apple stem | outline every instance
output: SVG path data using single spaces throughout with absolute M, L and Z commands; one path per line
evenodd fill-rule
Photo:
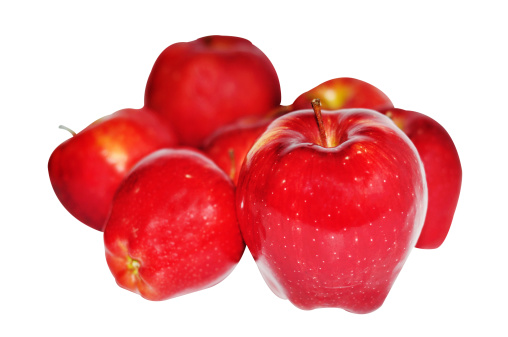
M 234 149 L 230 148 L 229 148 L 228 152 L 230 161 L 231 167 L 229 174 L 230 177 L 233 181 L 236 173 L 236 162 L 234 153 Z
M 76 133 L 71 129 L 63 125 L 60 125 L 59 128 L 67 131 L 71 133 L 73 135 L 71 136 L 76 136 Z
M 327 147 L 327 143 L 326 139 L 327 139 L 323 123 L 321 111 L 321 105 L 320 100 L 321 99 L 317 98 L 312 100 L 311 104 L 314 111 L 315 116 L 319 131 L 320 138 L 322 147 Z

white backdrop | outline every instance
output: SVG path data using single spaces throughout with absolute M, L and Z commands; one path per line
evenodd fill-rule
M 409 1 L 294 1 L 289 5 L 280 5 L 275 1 L 258 1 L 249 5 L 236 1 L 88 1 L 79 6 L 75 1 L 38 1 L 1 2 L 0 8 L 1 60 L 0 64 L 1 154 L 1 208 L 0 334 L 7 336 L 49 335 L 56 336 L 329 336 L 444 336 L 465 334 L 489 336 L 507 336 L 507 253 L 508 223 L 505 212 L 508 206 L 507 189 L 507 67 L 506 34 L 508 27 L 501 1 L 427 1 L 414 5 Z M 62 123 L 78 132 L 94 120 L 124 107 L 141 108 L 145 83 L 156 56 L 168 45 L 212 34 L 235 35 L 249 39 L 270 58 L 280 77 L 283 104 L 289 104 L 301 93 L 331 78 L 348 76 L 367 81 L 384 91 L 398 107 L 422 112 L 439 121 L 453 137 L 463 165 L 463 188 L 452 227 L 445 244 L 436 250 L 414 250 L 382 307 L 369 315 L 355 315 L 337 308 L 302 311 L 273 295 L 263 281 L 248 250 L 234 272 L 216 287 L 163 302 L 150 302 L 117 286 L 105 262 L 102 234 L 79 223 L 61 207 L 49 183 L 47 164 L 51 152 L 70 135 L 57 127 Z

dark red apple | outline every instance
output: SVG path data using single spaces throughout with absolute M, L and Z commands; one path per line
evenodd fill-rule
M 102 231 L 116 190 L 128 171 L 143 157 L 156 150 L 177 145 L 178 141 L 172 129 L 161 122 L 159 117 L 147 109 L 125 109 L 116 112 L 93 123 L 80 132 L 57 147 L 51 155 L 48 164 L 49 177 L 55 193 L 62 204 L 72 215 L 85 224 L 97 230 Z
M 206 137 L 221 126 L 231 123 L 243 116 L 263 115 L 280 104 L 281 96 L 280 84 L 275 69 L 264 53 L 246 39 L 230 36 L 206 36 L 190 42 L 173 44 L 163 51 L 155 62 L 147 83 L 145 94 L 145 106 L 156 110 L 174 126 L 179 138 L 184 145 L 200 146 Z
M 427 204 L 427 191 L 422 163 L 414 146 L 405 134 L 392 123 L 390 119 L 375 111 L 363 109 L 348 109 L 335 111 L 323 111 L 321 129 L 317 125 L 313 110 L 296 111 L 275 119 L 255 143 L 246 158 L 240 173 L 237 190 L 237 213 L 242 235 L 265 280 L 274 293 L 302 309 L 311 309 L 323 307 L 339 307 L 355 313 L 368 313 L 381 306 L 421 232 Z
M 297 98 L 291 106 L 291 110 L 308 109 L 313 99 L 320 99 L 321 103 L 323 109 L 330 110 L 357 108 L 363 108 L 377 110 L 383 110 L 393 108 L 393 105 L 389 98 L 380 90 L 374 86 L 366 82 L 353 78 L 342 77 L 329 80 L 304 93 Z
M 111 213 L 104 232 L 107 263 L 117 282 L 121 287 L 137 293 L 148 300 L 163 300 L 212 286 L 224 279 L 233 269 L 240 259 L 245 247 L 237 223 L 235 209 L 234 185 L 224 172 L 217 167 L 212 161 L 196 150 L 184 149 L 163 149 L 150 155 L 139 162 L 122 183 L 115 196 Z
M 428 190 L 428 207 L 425 222 L 420 236 L 416 244 L 417 248 L 431 249 L 439 247 L 444 241 L 449 231 L 458 201 L 461 188 L 462 170 L 457 150 L 448 132 L 435 120 L 423 114 L 413 111 L 398 109 L 389 109 L 382 112 L 393 120 L 398 127 L 406 134 L 416 147 L 424 166 Z

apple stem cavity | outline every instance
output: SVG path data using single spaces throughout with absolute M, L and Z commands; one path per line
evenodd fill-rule
M 321 105 L 320 100 L 321 99 L 317 98 L 312 100 L 311 104 L 314 111 L 315 116 L 319 131 L 321 146 L 326 147 L 327 147 L 327 139 L 323 123 L 321 111 Z
M 63 125 L 59 125 L 59 128 L 67 131 L 71 133 L 73 135 L 71 136 L 76 136 L 76 132 L 75 132 L 71 129 Z
M 234 179 L 236 172 L 236 162 L 235 158 L 234 149 L 230 148 L 229 148 L 228 152 L 230 161 L 231 167 L 229 174 L 231 180 L 235 180 Z

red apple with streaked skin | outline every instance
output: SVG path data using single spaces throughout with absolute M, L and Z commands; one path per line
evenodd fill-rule
M 164 149 L 153 153 L 142 160 L 135 166 L 120 186 L 115 196 L 111 213 L 104 232 L 107 263 L 117 282 L 121 287 L 139 294 L 149 300 L 164 300 L 213 286 L 225 278 L 234 268 L 242 256 L 245 246 L 241 236 L 236 218 L 234 185 L 224 172 L 201 153 L 192 149 Z
M 158 116 L 148 109 L 123 109 L 98 120 L 58 146 L 51 155 L 48 164 L 48 170 L 51 183 L 55 193 L 62 204 L 75 218 L 94 229 L 102 231 L 112 203 L 114 193 L 130 169 L 141 159 L 150 153 L 161 148 L 176 146 L 178 141 L 173 130 L 162 122 Z
M 461 187 L 462 171 L 459 155 L 452 139 L 446 130 L 435 120 L 423 114 L 407 110 L 393 108 L 381 112 L 391 118 L 396 125 L 406 134 L 416 147 L 424 166 L 428 190 L 428 207 L 425 222 L 420 236 L 416 244 L 416 248 L 431 249 L 438 248 L 444 241 L 449 231 L 458 201 Z
M 245 116 L 261 116 L 280 104 L 281 96 L 280 84 L 275 69 L 264 53 L 246 39 L 230 36 L 206 36 L 190 42 L 173 44 L 163 51 L 155 62 L 146 86 L 145 97 L 145 106 L 159 112 L 175 129 L 183 145 L 199 147 L 210 134 L 220 127 Z
M 427 191 L 422 163 L 414 146 L 404 133 L 393 124 L 390 119 L 375 111 L 363 109 L 348 109 L 335 111 L 323 111 L 321 129 L 316 124 L 316 117 L 312 110 L 295 111 L 276 119 L 256 142 L 247 155 L 240 173 L 237 190 L 237 213 L 242 235 L 265 281 L 275 294 L 290 301 L 299 308 L 307 310 L 324 307 L 338 307 L 354 313 L 370 313 L 381 306 L 420 234 L 427 205 Z
M 387 95 L 374 86 L 366 82 L 353 78 L 343 77 L 329 80 L 302 94 L 295 100 L 291 106 L 292 111 L 302 109 L 308 109 L 313 99 L 320 99 L 323 110 L 331 110 L 355 108 L 363 108 L 377 110 L 386 110 L 394 107 Z

